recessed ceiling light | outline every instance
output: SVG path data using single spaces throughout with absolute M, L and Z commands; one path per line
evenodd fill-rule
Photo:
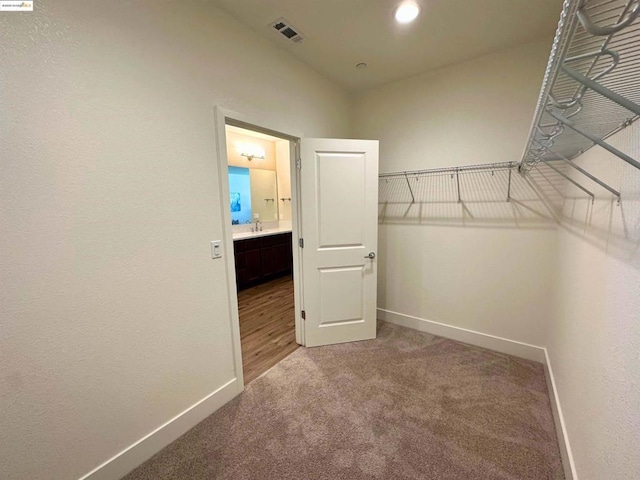
M 356 66 L 357 69 L 362 70 L 366 69 L 368 65 L 366 63 L 362 62 L 360 64 L 359 62 Z
M 395 12 L 395 18 L 398 23 L 406 24 L 414 20 L 418 16 L 420 9 L 418 4 L 414 1 L 409 0 L 402 3 L 398 6 Z

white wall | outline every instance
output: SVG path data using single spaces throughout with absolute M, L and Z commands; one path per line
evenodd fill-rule
M 1 14 L 0 125 L 0 219 L 1 223 L 0 354 L 0 477 L 7 479 L 65 479 L 78 478 L 234 378 L 230 325 L 224 262 L 210 260 L 209 240 L 222 237 L 212 109 L 216 104 L 265 121 L 283 131 L 300 132 L 314 136 L 348 136 L 350 132 L 349 100 L 345 93 L 284 52 L 263 41 L 208 2 L 89 2 L 66 0 L 38 0 L 33 13 Z
M 526 141 L 551 44 L 550 40 L 528 44 L 389 84 L 366 92 L 356 97 L 354 129 L 358 136 L 380 139 L 381 172 L 519 160 Z
M 585 152 L 576 162 L 621 192 L 622 199 L 619 207 L 608 192 L 582 177 L 575 177 L 597 194 L 594 206 L 584 200 L 566 202 L 559 236 L 558 293 L 558 309 L 545 340 L 557 385 L 577 470 L 580 480 L 623 480 L 640 477 L 640 346 L 640 171 L 598 147 Z M 608 142 L 635 158 L 640 158 L 640 121 L 610 138 Z
M 556 234 L 554 218 L 541 204 L 530 186 L 520 178 L 511 203 L 504 202 L 507 186 L 503 176 L 502 183 L 491 184 L 500 200 L 485 202 L 468 198 L 470 186 L 463 188 L 464 204 L 443 201 L 430 205 L 386 204 L 381 188 L 381 223 L 379 231 L 379 267 L 378 306 L 383 309 L 536 345 L 544 344 L 546 324 L 553 313 L 553 288 Z M 519 160 L 525 143 L 549 52 L 550 40 L 529 44 L 374 89 L 356 98 L 354 126 L 358 137 L 380 139 L 380 172 Z

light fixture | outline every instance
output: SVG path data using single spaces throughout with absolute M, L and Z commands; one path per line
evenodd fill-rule
M 408 0 L 401 3 L 396 9 L 395 14 L 395 18 L 398 23 L 404 24 L 409 23 L 414 20 L 418 16 L 420 9 L 419 5 L 414 1 Z
M 254 158 L 263 159 L 265 158 L 265 150 L 258 146 L 251 144 L 245 144 L 241 143 L 236 145 L 241 156 L 245 156 L 250 161 L 254 159 Z

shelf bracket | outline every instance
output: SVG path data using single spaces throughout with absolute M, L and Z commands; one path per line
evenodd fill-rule
M 571 121 L 552 111 L 548 110 L 548 114 L 569 128 L 593 142 L 638 169 L 640 169 L 640 162 L 627 155 L 604 141 L 598 137 L 582 130 L 582 129 L 574 125 Z
M 620 199 L 620 192 L 614 189 L 599 179 L 559 153 L 554 152 L 550 150 L 546 150 L 550 153 L 558 157 L 563 161 L 599 185 L 607 190 L 614 195 Z M 548 164 L 549 160 L 543 162 Z
M 412 202 L 410 203 L 415 203 L 415 197 L 411 187 L 410 184 L 407 173 L 405 171 L 404 174 L 412 199 Z
M 508 186 L 506 202 L 510 202 L 511 198 L 510 194 L 511 186 L 512 168 L 509 168 L 508 175 Z
M 545 164 L 561 176 L 581 190 L 590 196 L 592 200 L 592 204 L 595 200 L 595 195 L 577 182 L 550 164 L 545 162 Z

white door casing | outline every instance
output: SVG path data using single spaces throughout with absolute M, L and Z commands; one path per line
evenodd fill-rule
M 305 242 L 302 251 L 302 279 L 304 294 L 305 328 L 305 343 L 306 347 L 371 339 L 376 337 L 376 312 L 377 258 L 364 258 L 377 251 L 378 144 L 377 140 L 301 139 L 301 167 L 300 171 L 302 236 Z

